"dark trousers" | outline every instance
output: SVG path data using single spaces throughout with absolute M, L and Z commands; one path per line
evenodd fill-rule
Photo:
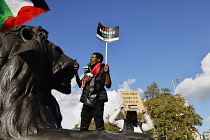
M 92 108 L 88 107 L 83 104 L 83 106 L 81 114 L 81 123 L 80 130 L 88 130 L 89 126 L 91 122 L 92 118 L 94 118 L 95 126 L 96 124 L 96 129 L 100 130 L 104 130 L 104 122 L 103 118 L 104 106 L 104 102 L 102 101 L 97 101 L 96 105 Z

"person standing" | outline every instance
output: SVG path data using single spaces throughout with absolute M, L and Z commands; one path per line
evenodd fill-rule
M 154 128 L 154 127 L 153 123 L 148 114 L 146 109 L 144 108 L 142 111 L 143 114 L 146 120 L 146 123 L 142 123 L 137 121 L 137 112 L 135 111 L 127 111 L 126 118 L 127 119 L 118 119 L 116 118 L 117 116 L 124 107 L 127 107 L 123 104 L 121 104 L 119 108 L 120 109 L 117 109 L 109 119 L 109 122 L 114 125 L 118 127 L 120 132 L 123 133 L 129 132 L 133 132 L 144 133 L 146 131 L 148 131 Z
M 76 79 L 78 86 L 83 88 L 82 93 L 80 100 L 83 104 L 83 106 L 81 114 L 81 121 L 80 130 L 88 130 L 89 126 L 91 122 L 92 118 L 94 118 L 96 129 L 100 130 L 104 130 L 104 122 L 103 118 L 104 108 L 104 103 L 108 101 L 107 93 L 105 89 L 105 87 L 107 88 L 111 88 L 112 82 L 111 83 L 111 78 L 109 72 L 109 65 L 107 64 L 102 64 L 103 60 L 103 55 L 100 53 L 95 52 L 97 53 L 93 53 L 90 59 L 90 63 L 86 64 L 88 65 L 84 67 L 85 70 L 84 77 L 80 80 L 78 73 L 79 66 L 75 66 L 75 73 Z

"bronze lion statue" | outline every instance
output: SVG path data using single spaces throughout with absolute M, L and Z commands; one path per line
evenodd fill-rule
M 47 40 L 48 36 L 48 32 L 41 27 L 26 26 L 22 25 L 0 34 L 0 138 L 11 137 L 15 138 L 32 134 L 36 134 L 39 129 L 52 128 L 61 128 L 61 122 L 62 118 L 59 106 L 55 98 L 51 93 L 51 89 L 55 89 L 66 94 L 71 94 L 71 80 L 74 75 L 74 66 L 75 60 L 72 59 L 64 54 L 61 48 L 55 45 L 51 42 Z

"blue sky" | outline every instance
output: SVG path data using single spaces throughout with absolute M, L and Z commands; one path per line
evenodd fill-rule
M 209 109 L 210 103 L 209 101 L 210 97 L 210 40 L 210 0 L 114 0 L 108 0 L 104 1 L 96 0 L 79 0 L 75 1 L 71 0 L 66 1 L 62 0 L 46 0 L 51 11 L 41 15 L 26 24 L 33 26 L 41 26 L 49 32 L 49 40 L 62 48 L 65 54 L 77 60 L 81 67 L 78 74 L 82 75 L 83 71 L 82 67 L 88 63 L 90 57 L 93 52 L 100 52 L 105 55 L 105 43 L 96 38 L 96 30 L 99 21 L 106 27 L 111 27 L 120 26 L 120 40 L 112 43 L 108 43 L 108 63 L 110 66 L 111 75 L 113 84 L 111 89 L 108 90 L 109 101 L 105 107 L 105 115 L 113 113 L 113 109 L 118 107 L 121 101 L 119 90 L 137 90 L 140 92 L 145 91 L 147 86 L 154 82 L 158 84 L 160 88 L 170 88 L 173 95 L 174 91 L 171 80 L 179 79 L 179 83 L 175 85 L 177 88 L 177 93 L 181 93 L 188 102 L 195 107 L 195 112 L 199 114 L 203 119 L 203 126 L 198 128 L 200 133 L 210 129 L 210 113 Z M 82 104 L 78 102 L 81 91 L 75 83 L 75 78 L 72 81 L 72 95 L 66 95 L 53 91 L 60 105 L 64 120 L 63 127 L 71 129 L 74 125 L 79 122 L 80 113 Z

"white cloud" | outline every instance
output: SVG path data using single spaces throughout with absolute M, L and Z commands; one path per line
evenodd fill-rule
M 210 116 L 206 118 L 205 121 L 209 121 L 210 123 Z
M 136 82 L 136 79 L 129 79 L 126 81 L 124 81 L 122 85 L 119 85 L 119 90 L 130 91 L 131 91 L 130 84 L 132 84 Z
M 80 115 L 82 108 L 82 103 L 79 102 L 80 97 L 82 92 L 81 89 L 78 88 L 74 77 L 72 80 L 72 92 L 70 95 L 66 95 L 59 92 L 55 90 L 52 91 L 53 94 L 57 100 L 59 104 L 62 115 L 63 116 L 62 127 L 66 129 L 71 129 L 77 124 L 80 122 Z M 109 113 L 111 115 L 114 111 L 114 110 L 118 108 L 122 101 L 121 99 L 120 92 L 121 91 L 134 91 L 130 87 L 131 84 L 135 83 L 136 80 L 134 79 L 129 79 L 126 81 L 124 81 L 122 85 L 119 85 L 119 89 L 117 91 L 115 90 L 111 91 L 107 91 L 109 101 L 105 103 L 104 116 L 104 121 L 106 121 L 105 117 L 107 117 Z M 142 89 L 138 88 L 139 89 L 135 89 L 141 93 L 144 91 Z
M 201 64 L 201 68 L 203 72 L 202 74 L 197 74 L 195 78 L 187 78 L 176 87 L 176 93 L 182 93 L 183 96 L 189 99 L 196 100 L 200 100 L 210 98 L 210 93 L 209 95 L 210 87 L 210 54 L 209 52 L 203 60 L 202 60 Z
M 52 91 L 52 93 L 55 97 L 57 100 L 59 104 L 62 116 L 63 116 L 62 127 L 67 129 L 71 129 L 73 128 L 75 124 L 79 123 L 80 118 L 80 114 L 82 107 L 82 103 L 79 102 L 80 96 L 82 91 L 78 87 L 76 83 L 76 81 L 74 77 L 72 80 L 72 93 L 70 95 L 66 95 L 59 92 L 55 90 Z

